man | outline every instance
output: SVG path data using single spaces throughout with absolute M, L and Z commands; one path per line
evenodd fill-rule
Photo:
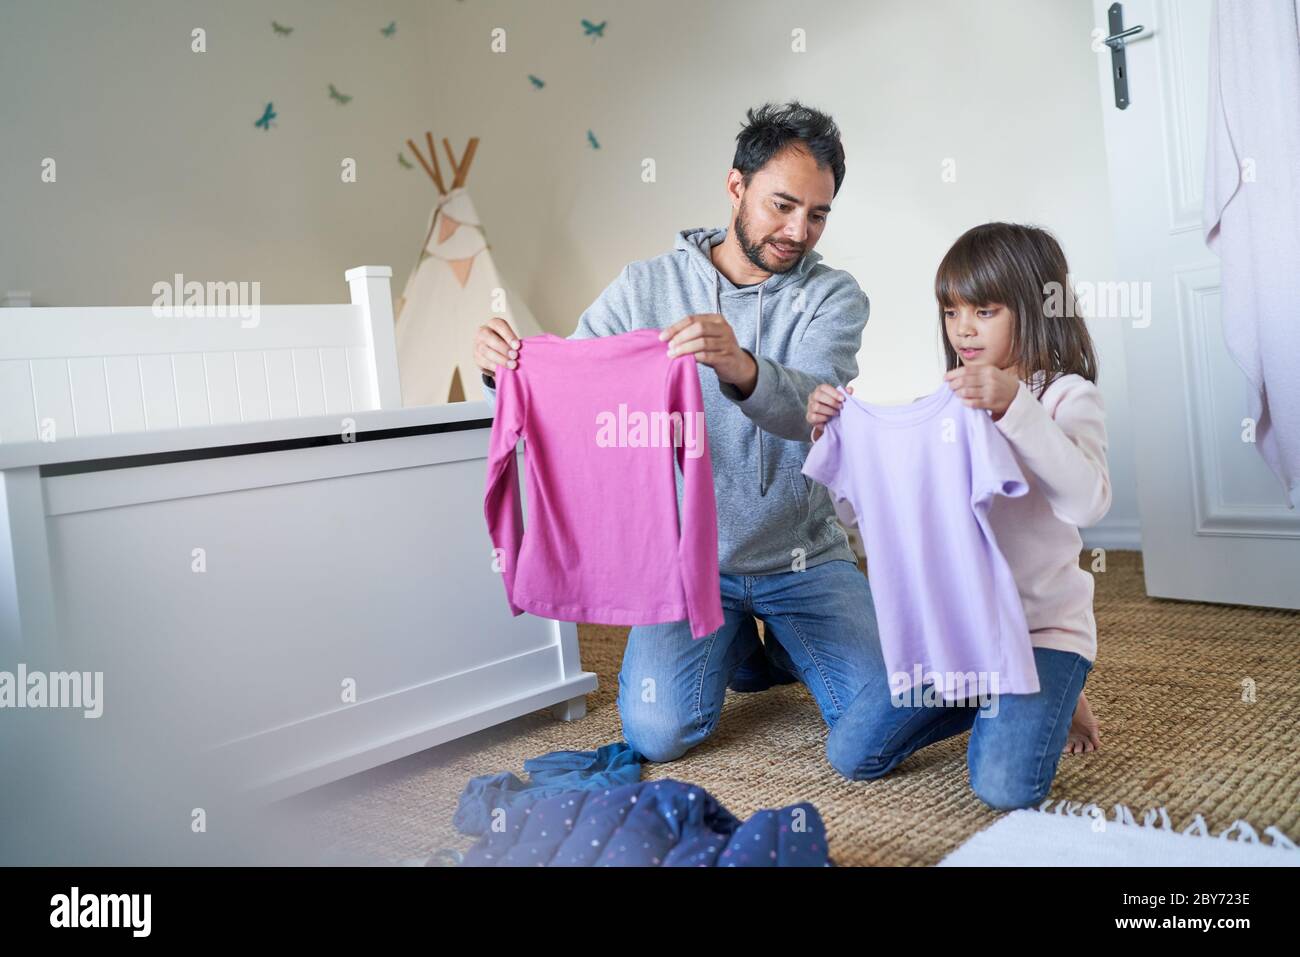
M 796 103 L 749 110 L 725 184 L 732 208 L 729 228 L 681 231 L 673 252 L 630 264 L 581 317 L 571 340 L 618 334 L 642 328 L 659 328 L 671 355 L 694 354 L 701 381 L 718 510 L 719 558 L 724 626 L 696 641 L 686 621 L 631 628 L 620 675 L 618 701 L 626 742 L 653 762 L 673 760 L 713 733 L 728 685 L 746 691 L 801 679 L 811 691 L 825 720 L 832 727 L 866 682 L 880 653 L 873 601 L 825 487 L 807 480 L 800 470 L 811 445 L 806 410 L 809 395 L 820 382 L 845 385 L 857 375 L 856 357 L 869 310 L 869 301 L 850 274 L 824 266 L 814 251 L 844 177 L 844 152 L 832 118 Z M 494 369 L 526 360 L 516 334 L 502 318 L 494 318 L 477 330 L 475 349 L 489 401 L 495 401 Z M 764 621 L 767 643 L 759 641 L 755 616 Z

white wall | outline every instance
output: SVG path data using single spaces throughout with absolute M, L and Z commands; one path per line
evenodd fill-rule
M 0 242 L 0 288 L 31 288 L 38 304 L 145 303 L 151 284 L 179 270 L 196 278 L 262 279 L 263 302 L 342 300 L 342 269 L 361 262 L 392 264 L 400 291 L 434 197 L 426 176 L 395 164 L 404 138 L 430 128 L 460 148 L 471 134 L 483 138 L 469 182 L 500 269 L 546 329 L 562 334 L 625 262 L 665 251 L 680 228 L 726 223 L 723 183 L 745 108 L 768 100 L 801 99 L 832 113 L 844 132 L 849 172 L 819 249 L 830 264 L 853 270 L 873 302 L 854 390 L 866 400 L 902 401 L 934 389 L 942 369 L 932 285 L 934 270 L 948 245 L 966 228 L 991 218 L 1036 223 L 1056 232 L 1078 279 L 1107 280 L 1115 274 L 1089 0 L 829 0 L 806 6 L 764 0 L 620 2 L 489 0 L 235 3 L 5 2 L 0 25 L 0 89 L 21 91 L 15 116 L 4 116 L 0 178 L 7 218 Z M 1114 504 L 1099 543 L 1119 544 L 1136 531 L 1136 505 L 1120 328 L 1094 322 L 1109 417 Z M 250 126 L 268 98 L 282 115 L 269 134 Z M 38 183 L 39 161 L 59 158 L 58 187 Z M 209 53 L 189 53 L 191 27 L 208 26 Z M 361 182 L 340 184 L 339 160 L 357 157 Z M 608 20 L 604 39 L 583 37 L 581 19 Z M 344 108 L 327 100 L 328 81 L 356 98 Z M 791 30 L 806 30 L 807 53 L 791 52 Z M 490 32 L 505 29 L 506 53 L 492 53 Z M 271 17 L 296 28 L 289 39 L 272 35 Z M 646 157 L 656 160 L 657 183 L 640 179 Z M 392 41 L 376 32 L 392 18 L 400 25 Z M 941 180 L 942 162 L 956 163 L 956 182 Z M 590 127 L 602 149 L 586 145 Z
M 362 263 L 390 263 L 404 275 L 417 252 L 434 191 L 422 171 L 401 169 L 395 157 L 406 137 L 424 130 L 430 121 L 429 4 L 411 0 L 362 5 L 334 0 L 153 0 L 0 0 L 0 197 L 5 221 L 0 236 L 0 289 L 31 289 L 35 305 L 148 304 L 153 283 L 183 272 L 187 279 L 261 281 L 262 302 L 348 301 L 343 270 Z M 252 126 L 269 99 L 280 116 L 269 132 Z M 346 156 L 358 161 L 358 182 L 343 184 L 340 164 Z M 41 163 L 46 156 L 57 162 L 57 183 L 41 183 Z M 207 53 L 191 53 L 191 30 L 206 30 Z M 344 107 L 328 98 L 328 83 L 355 98 Z M 288 38 L 273 34 L 271 20 L 294 27 Z M 378 30 L 395 18 L 400 25 L 391 40 Z

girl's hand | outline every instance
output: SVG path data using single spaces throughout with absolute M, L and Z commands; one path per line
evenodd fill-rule
M 806 420 L 814 426 L 810 439 L 814 442 L 824 433 L 824 424 L 840 412 L 844 400 L 833 385 L 826 383 L 818 385 L 809 396 L 807 405 Z M 852 395 L 853 390 L 852 386 L 847 386 L 846 391 Z
M 989 365 L 960 366 L 946 373 L 944 379 L 967 407 L 990 410 L 995 421 L 1001 418 L 1018 393 L 1020 381 L 1014 373 Z

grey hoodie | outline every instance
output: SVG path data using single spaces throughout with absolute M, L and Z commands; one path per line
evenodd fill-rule
M 869 300 L 849 273 L 820 265 L 821 255 L 809 251 L 793 268 L 752 286 L 737 287 L 713 266 L 708 249 L 726 238 L 726 228 L 681 231 L 671 253 L 629 264 L 582 315 L 569 340 L 619 334 L 642 328 L 664 328 L 691 314 L 721 313 L 735 331 L 739 344 L 755 358 L 759 370 L 753 393 L 743 399 L 733 385 L 721 383 L 712 368 L 698 364 L 718 509 L 720 573 L 750 575 L 786 572 L 836 559 L 856 561 L 826 489 L 800 472 L 811 445 L 805 414 L 808 395 L 820 383 L 846 386 L 858 373 L 856 357 L 869 311 Z M 484 376 L 486 399 L 495 402 L 495 390 Z M 527 345 L 520 349 L 520 361 L 527 361 Z

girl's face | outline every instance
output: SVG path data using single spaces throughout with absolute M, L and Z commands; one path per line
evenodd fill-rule
M 1015 364 L 1011 352 L 1012 326 L 1012 312 L 1004 305 L 994 303 L 976 306 L 966 303 L 959 303 L 944 310 L 945 330 L 950 343 L 965 366 L 990 365 L 1004 370 Z

